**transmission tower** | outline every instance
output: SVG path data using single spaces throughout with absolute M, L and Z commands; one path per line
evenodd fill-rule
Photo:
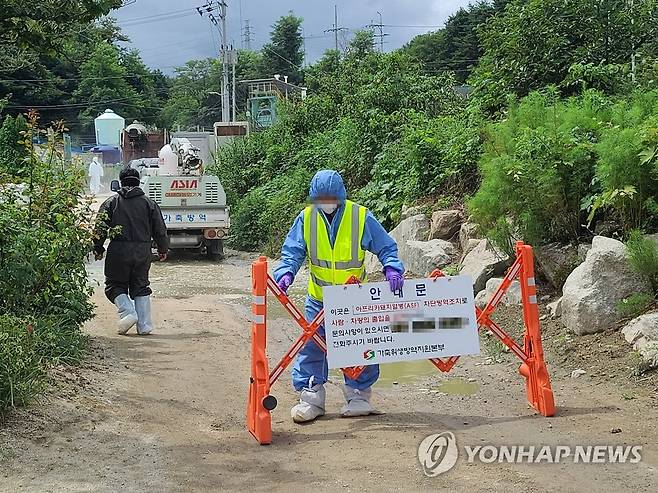
M 335 50 L 339 52 L 339 39 L 338 41 L 339 33 L 342 32 L 347 31 L 347 28 L 343 27 L 338 27 L 338 12 L 337 5 L 335 5 L 334 12 L 334 21 L 333 28 L 323 31 L 326 33 L 333 33 L 335 40 Z
M 250 19 L 245 19 L 244 24 L 242 35 L 243 46 L 245 50 L 251 51 L 251 43 L 253 31 L 250 25 Z
M 369 28 L 373 30 L 373 34 L 375 38 L 379 38 L 379 42 L 380 50 L 383 54 L 384 50 L 385 37 L 389 36 L 389 33 L 384 33 L 384 29 L 385 25 L 383 23 L 382 16 L 381 12 L 377 11 L 377 13 L 379 16 L 379 23 L 377 24 L 371 21 L 371 24 L 367 26 Z

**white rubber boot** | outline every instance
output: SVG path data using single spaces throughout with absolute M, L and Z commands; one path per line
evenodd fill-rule
M 310 388 L 305 388 L 300 392 L 300 402 L 291 409 L 291 414 L 292 418 L 295 423 L 300 423 L 312 421 L 325 414 L 325 402 L 326 394 L 324 386 L 325 385 L 320 384 L 314 385 Z
M 135 309 L 138 317 L 137 326 L 137 331 L 139 335 L 147 335 L 151 333 L 153 329 L 153 324 L 151 314 L 151 301 L 150 296 L 135 297 Z
M 121 335 L 125 334 L 137 323 L 138 319 L 136 311 L 132 301 L 127 294 L 121 294 L 115 298 L 114 303 L 117 306 L 119 317 L 118 327 L 117 332 Z
M 374 410 L 371 405 L 370 400 L 372 392 L 370 388 L 362 390 L 358 390 L 344 385 L 343 390 L 344 395 L 347 402 L 343 407 L 341 411 L 341 416 L 346 417 L 366 416 L 374 412 Z

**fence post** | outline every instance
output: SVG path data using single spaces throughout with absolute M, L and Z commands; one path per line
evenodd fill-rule
M 536 286 L 535 281 L 533 252 L 532 247 L 517 241 L 516 248 L 516 255 L 521 257 L 521 269 L 519 279 L 521 287 L 523 312 L 525 329 L 524 340 L 524 349 L 528 357 L 527 362 L 522 364 L 519 370 L 526 380 L 526 387 L 528 402 L 544 416 L 553 416 L 555 412 L 554 398 L 549 375 L 545 364 L 542 344 Z
M 270 444 L 272 439 L 271 416 L 270 412 L 276 405 L 276 400 L 269 395 L 270 391 L 268 362 L 266 352 L 267 335 L 266 324 L 266 303 L 268 268 L 266 257 L 261 257 L 252 264 L 252 316 L 251 353 L 251 369 L 247 415 L 247 427 L 260 444 Z

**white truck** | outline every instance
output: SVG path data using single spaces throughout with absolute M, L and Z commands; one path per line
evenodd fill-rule
M 159 153 L 159 162 L 157 167 L 140 167 L 141 186 L 147 196 L 153 200 L 160 206 L 169 236 L 171 249 L 183 249 L 204 252 L 213 260 L 220 260 L 224 255 L 223 242 L 228 233 L 230 226 L 229 208 L 226 202 L 226 195 L 218 177 L 204 174 L 203 165 L 199 148 L 192 145 L 187 138 L 173 138 L 170 143 L 164 146 Z

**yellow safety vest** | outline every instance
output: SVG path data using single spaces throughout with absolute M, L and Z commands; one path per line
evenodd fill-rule
M 343 285 L 352 275 L 366 283 L 365 263 L 365 252 L 361 245 L 364 231 L 367 209 L 348 200 L 345 204 L 343 213 L 333 248 L 330 241 L 330 237 L 326 221 L 322 218 L 320 210 L 312 205 L 307 207 L 304 212 L 304 237 L 309 260 L 310 274 L 308 292 L 311 297 L 322 302 L 323 296 L 322 287 L 332 285 Z

